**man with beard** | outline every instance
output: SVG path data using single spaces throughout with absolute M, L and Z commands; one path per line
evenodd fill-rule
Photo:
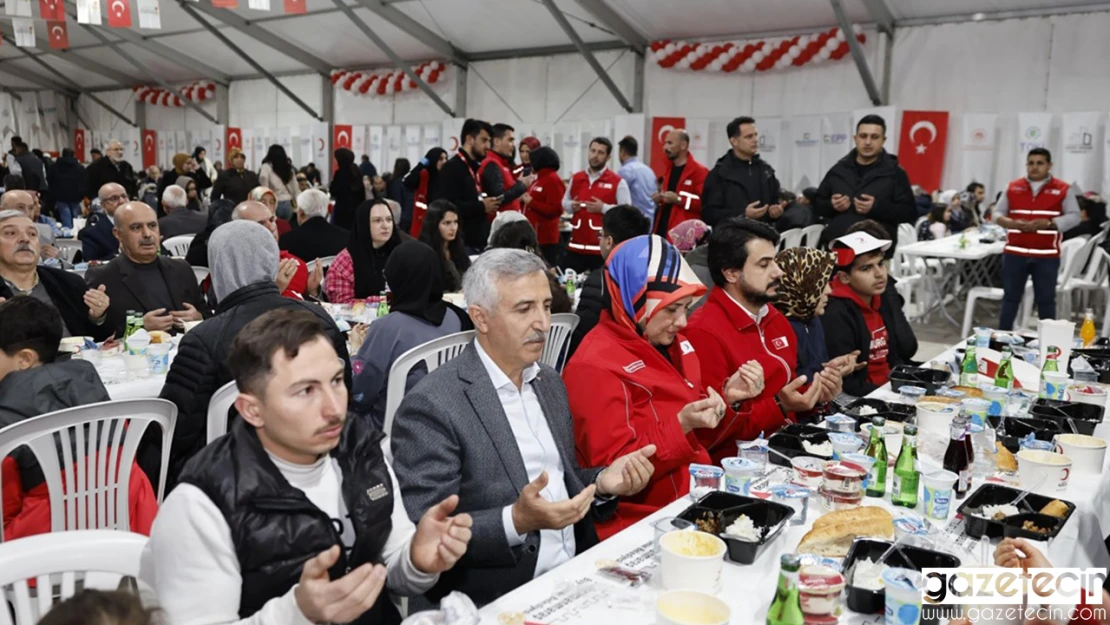
M 143 315 L 144 328 L 148 331 L 168 331 L 182 327 L 186 321 L 200 320 L 206 307 L 192 268 L 185 261 L 159 256 L 160 240 L 157 215 L 152 208 L 141 202 L 129 202 L 116 210 L 114 234 L 119 241 L 122 253 L 107 264 L 90 269 L 87 274 L 87 282 L 91 288 L 103 287 L 111 301 L 108 311 L 108 323 L 119 336 L 123 336 L 126 326 L 127 311 L 135 311 Z
M 447 199 L 457 208 L 465 244 L 474 253 L 478 253 L 485 248 L 488 238 L 491 219 L 487 217 L 496 212 L 502 203 L 503 197 L 489 195 L 481 191 L 478 171 L 489 149 L 493 128 L 487 121 L 468 119 L 464 122 L 460 135 L 461 145 L 457 152 L 439 171 L 435 188 L 429 190 L 428 203 L 440 199 Z
M 764 370 L 765 385 L 763 391 L 752 399 L 730 405 L 727 413 L 716 428 L 697 430 L 698 436 L 717 464 L 721 458 L 735 455 L 735 440 L 754 440 L 761 432 L 770 433 L 792 420 L 794 414 L 811 411 L 817 403 L 832 401 L 841 391 L 840 362 L 831 362 L 811 381 L 804 376 L 794 377 L 797 361 L 797 347 L 792 327 L 786 317 L 773 306 L 782 272 L 774 261 L 779 235 L 771 226 L 748 219 L 728 219 L 715 227 L 708 243 L 708 266 L 716 288 L 711 291 L 705 303 L 692 317 L 686 331 L 686 336 L 698 354 L 705 383 L 719 390 L 749 360 L 755 359 Z
M 510 167 L 512 162 L 515 147 L 514 128 L 506 124 L 500 123 L 492 125 L 492 147 L 488 152 L 478 171 L 482 190 L 488 197 L 502 197 L 499 212 L 510 211 L 523 212 L 520 199 L 535 179 L 534 175 L 525 176 L 520 180 L 516 179 Z M 493 213 L 487 216 L 492 221 Z
M 590 141 L 588 156 L 588 169 L 577 173 L 572 176 L 563 199 L 563 210 L 573 213 L 571 224 L 571 238 L 560 264 L 564 269 L 568 268 L 580 273 L 599 269 L 604 262 L 600 250 L 599 239 L 602 228 L 602 215 L 614 206 L 631 203 L 631 195 L 627 182 L 606 166 L 612 151 L 612 142 L 604 137 L 596 137 Z
M 85 197 L 91 200 L 97 197 L 103 186 L 110 183 L 115 183 L 122 186 L 128 198 L 136 195 L 137 183 L 135 172 L 130 163 L 123 159 L 123 146 L 118 140 L 110 140 L 105 149 L 105 156 L 95 160 L 86 170 L 86 176 Z
M 685 130 L 671 130 L 666 138 L 663 148 L 668 160 L 662 178 L 665 188 L 652 197 L 657 206 L 654 217 L 653 233 L 667 239 L 670 231 L 682 222 L 702 218 L 702 196 L 704 183 L 709 172 L 705 166 L 695 160 L 689 152 L 689 136 Z

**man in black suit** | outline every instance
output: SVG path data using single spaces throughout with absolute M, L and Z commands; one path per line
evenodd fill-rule
M 109 183 L 117 183 L 123 187 L 128 197 L 134 197 L 137 189 L 137 179 L 133 168 L 127 161 L 123 160 L 123 146 L 119 141 L 111 140 L 105 150 L 106 154 L 91 164 L 86 170 L 86 180 L 85 197 L 92 199 L 97 196 L 103 186 Z
M 201 232 L 206 228 L 208 219 L 207 214 L 187 208 L 187 195 L 185 189 L 175 184 L 166 187 L 162 194 L 162 206 L 166 216 L 160 218 L 158 224 L 163 240 L 180 235 L 197 234 Z
M 351 232 L 331 224 L 327 220 L 329 199 L 327 194 L 317 189 L 307 189 L 296 197 L 298 226 L 280 237 L 279 242 L 280 249 L 306 261 L 338 255 L 348 244 Z
M 114 231 L 123 252 L 107 265 L 90 269 L 87 274 L 87 281 L 92 288 L 104 285 L 112 303 L 108 310 L 108 322 L 121 336 L 126 326 L 126 314 L 130 309 L 143 314 L 144 329 L 167 331 L 184 326 L 184 322 L 201 320 L 206 307 L 193 271 L 185 261 L 159 256 L 160 239 L 156 214 L 152 208 L 141 202 L 129 202 L 116 210 Z
M 18 211 L 0 211 L 0 301 L 19 296 L 29 296 L 49 304 L 57 310 L 63 323 L 63 336 L 91 336 L 97 340 L 106 339 L 113 332 L 110 324 L 106 323 L 106 312 L 111 301 L 103 289 L 89 289 L 77 274 L 38 264 L 39 248 L 38 230 L 29 217 Z
M 456 207 L 465 244 L 474 253 L 480 253 L 486 246 L 490 228 L 490 215 L 497 211 L 501 203 L 501 198 L 489 197 L 480 192 L 477 172 L 489 149 L 493 130 L 489 122 L 468 118 L 464 123 L 460 136 L 461 146 L 457 153 L 443 166 L 438 175 L 438 181 L 429 202 L 440 199 L 448 199 Z
M 127 202 L 128 198 L 127 193 L 122 185 L 115 183 L 109 183 L 102 186 L 98 193 L 102 212 L 94 212 L 89 218 L 84 228 L 79 231 L 77 236 L 82 243 L 82 258 L 85 262 L 94 261 L 110 261 L 119 254 L 119 243 L 113 232 L 114 226 L 114 215 L 118 207 Z

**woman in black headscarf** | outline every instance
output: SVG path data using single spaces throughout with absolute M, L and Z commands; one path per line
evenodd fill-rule
M 391 286 L 393 302 L 389 314 L 371 324 L 362 345 L 352 360 L 352 367 L 355 374 L 352 386 L 352 406 L 357 413 L 369 415 L 379 429 L 383 428 L 388 375 L 395 360 L 409 349 L 446 335 L 472 329 L 473 325 L 465 311 L 443 300 L 443 284 L 438 255 L 426 244 L 416 241 L 408 241 L 401 244 L 393 251 L 385 265 L 385 278 Z M 422 364 L 408 372 L 405 391 L 411 388 L 428 372 Z
M 384 271 L 389 255 L 401 244 L 401 233 L 394 222 L 391 207 L 383 200 L 366 200 L 358 207 L 354 218 L 355 226 L 351 233 L 347 248 L 338 255 L 329 270 L 326 285 L 327 295 L 331 303 L 348 303 L 354 300 L 377 296 L 386 290 Z
M 335 201 L 333 217 L 334 224 L 350 230 L 354 224 L 355 210 L 368 198 L 362 181 L 362 175 L 355 162 L 355 154 L 347 148 L 339 148 L 333 154 L 338 165 L 330 185 L 331 198 Z

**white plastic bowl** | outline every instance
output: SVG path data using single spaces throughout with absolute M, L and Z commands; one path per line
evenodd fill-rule
M 1042 450 L 1028 449 L 1023 449 L 1016 455 L 1019 466 L 1019 475 L 1020 489 L 1041 492 L 1059 492 L 1066 491 L 1073 464 L 1072 458 L 1062 454 Z
M 1107 441 L 1101 438 L 1079 434 L 1059 434 L 1055 437 L 1056 451 L 1072 459 L 1073 463 L 1073 468 L 1077 473 L 1098 474 L 1102 473 L 1107 449 Z
M 656 625 L 728 625 L 731 618 L 731 610 L 725 602 L 707 593 L 689 590 L 663 592 L 656 600 Z
M 663 535 L 660 540 L 662 584 L 666 590 L 690 590 L 716 592 L 720 590 L 726 544 L 718 537 L 708 533 L 682 530 L 676 530 Z M 693 540 L 709 547 L 703 554 L 693 555 L 688 553 L 688 546 Z

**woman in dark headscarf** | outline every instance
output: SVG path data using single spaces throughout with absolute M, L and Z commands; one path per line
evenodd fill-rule
M 819 317 L 823 314 L 832 290 L 830 284 L 837 257 L 831 252 L 814 248 L 797 247 L 784 250 L 776 255 L 775 261 L 782 271 L 775 307 L 787 317 L 797 338 L 797 375 L 812 380 L 816 374 L 824 369 L 824 364 L 830 360 L 826 345 L 823 326 Z
M 366 192 L 362 180 L 362 175 L 355 162 L 355 154 L 347 148 L 338 148 L 333 154 L 338 165 L 329 188 L 331 196 L 335 202 L 333 220 L 336 225 L 350 230 L 354 225 L 355 211 L 366 199 Z
M 387 289 L 384 271 L 389 255 L 401 244 L 401 234 L 394 221 L 391 207 L 384 200 L 367 200 L 358 207 L 354 218 L 355 226 L 351 233 L 347 248 L 340 253 L 329 269 L 326 284 L 326 290 L 329 301 L 333 303 L 346 303 L 379 295 Z
M 447 151 L 440 147 L 436 147 L 429 150 L 413 169 L 406 174 L 403 180 L 403 185 L 413 192 L 413 214 L 410 232 L 413 236 L 418 236 L 421 231 L 423 222 L 428 206 L 428 198 L 434 190 L 439 171 L 448 160 Z
M 174 183 L 184 189 L 186 192 L 187 203 L 186 208 L 193 211 L 204 212 L 204 206 L 198 190 L 197 185 L 193 178 L 188 176 L 180 176 Z
M 409 349 L 446 335 L 472 329 L 472 324 L 466 312 L 443 300 L 443 285 L 438 256 L 428 245 L 417 241 L 405 241 L 393 251 L 385 265 L 385 277 L 392 290 L 392 304 L 389 314 L 370 325 L 363 343 L 352 361 L 354 376 L 352 387 L 353 410 L 368 415 L 379 429 L 383 428 L 388 376 L 395 360 Z M 405 393 L 426 374 L 426 368 L 421 364 L 408 372 Z

